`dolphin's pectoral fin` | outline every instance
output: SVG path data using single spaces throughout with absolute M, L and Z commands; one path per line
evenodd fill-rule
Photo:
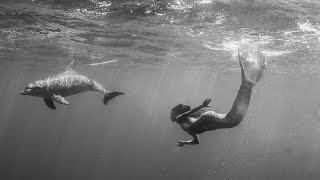
M 64 98 L 60 95 L 58 95 L 54 94 L 54 96 L 53 94 L 51 98 L 57 102 L 61 104 L 68 105 L 70 105 L 70 103 Z
M 48 98 L 43 98 L 44 101 L 47 106 L 52 109 L 56 109 L 56 108 L 52 99 Z

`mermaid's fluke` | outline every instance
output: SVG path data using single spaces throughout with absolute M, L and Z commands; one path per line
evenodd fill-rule
M 239 61 L 241 69 L 242 79 L 243 82 L 249 82 L 253 85 L 255 85 L 262 77 L 266 68 L 266 63 L 264 55 L 259 51 L 251 49 L 252 48 L 245 48 L 247 49 L 238 50 Z

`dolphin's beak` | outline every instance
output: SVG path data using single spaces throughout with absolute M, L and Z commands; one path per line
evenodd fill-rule
M 20 93 L 21 95 L 25 95 L 26 94 L 24 90 L 21 90 Z
M 22 95 L 27 95 L 28 94 L 30 90 L 26 89 L 25 90 L 21 90 L 20 93 Z

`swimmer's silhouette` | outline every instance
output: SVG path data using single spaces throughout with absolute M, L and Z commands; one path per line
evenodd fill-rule
M 171 121 L 179 123 L 182 129 L 190 134 L 193 138 L 193 140 L 185 141 L 180 140 L 177 144 L 180 147 L 186 144 L 199 144 L 199 139 L 197 135 L 202 133 L 208 131 L 225 128 L 231 128 L 237 126 L 241 121 L 245 115 L 248 108 L 253 87 L 262 77 L 266 67 L 265 59 L 263 55 L 258 51 L 250 50 L 246 50 L 246 52 L 238 53 L 241 70 L 242 83 L 239 90 L 236 98 L 230 111 L 226 114 L 220 114 L 213 111 L 206 111 L 202 108 L 209 107 L 209 103 L 211 102 L 211 99 L 207 99 L 199 106 L 191 110 L 190 106 L 186 105 L 180 104 L 174 107 L 171 111 Z

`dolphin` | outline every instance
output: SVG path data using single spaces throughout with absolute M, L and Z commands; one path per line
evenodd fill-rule
M 70 96 L 76 94 L 88 91 L 95 91 L 100 93 L 104 95 L 103 101 L 105 105 L 112 99 L 120 95 L 125 95 L 121 92 L 111 92 L 107 91 L 104 87 L 92 79 L 78 73 L 75 70 L 76 61 L 74 59 L 67 67 L 66 71 L 62 73 L 49 77 L 43 80 L 39 80 L 34 82 L 27 85 L 25 89 L 20 92 L 21 95 L 28 95 L 38 97 L 42 97 L 45 103 L 48 107 L 52 109 L 56 109 L 54 102 L 55 101 L 61 104 L 70 105 L 70 104 L 64 97 Z

